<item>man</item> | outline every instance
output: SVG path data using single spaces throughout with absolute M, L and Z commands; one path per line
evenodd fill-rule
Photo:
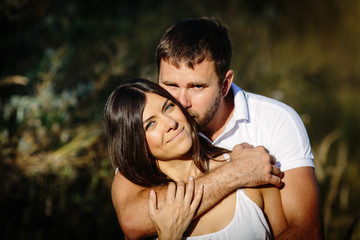
M 195 184 L 204 184 L 204 196 L 197 215 L 199 215 L 219 202 L 223 197 L 241 187 L 249 187 L 270 184 L 281 186 L 281 173 L 278 167 L 271 164 L 271 159 L 265 148 L 275 157 L 281 170 L 286 172 L 282 181 L 284 185 L 281 191 L 282 204 L 289 226 L 278 239 L 322 239 L 322 223 L 319 192 L 314 170 L 313 158 L 307 133 L 299 117 L 294 110 L 284 104 L 265 97 L 245 92 L 233 83 L 234 74 L 230 67 L 232 51 L 227 29 L 216 20 L 203 18 L 178 22 L 167 30 L 157 47 L 158 83 L 175 96 L 192 115 L 200 126 L 204 135 L 216 145 L 230 149 L 234 148 L 232 153 L 230 162 L 197 179 Z M 138 238 L 154 234 L 155 230 L 148 215 L 147 202 L 150 190 L 133 184 L 118 173 L 114 179 L 112 190 L 113 203 L 121 226 L 127 238 Z M 159 187 L 156 191 L 160 199 L 158 204 L 162 205 L 165 198 L 166 188 Z M 265 146 L 252 148 L 246 144 L 234 146 L 243 142 L 247 142 L 257 146 Z

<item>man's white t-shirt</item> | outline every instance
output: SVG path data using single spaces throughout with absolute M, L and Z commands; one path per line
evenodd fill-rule
M 235 145 L 246 142 L 255 146 L 263 146 L 276 158 L 277 164 L 283 171 L 300 167 L 309 166 L 314 168 L 313 155 L 311 149 L 310 142 L 306 130 L 302 121 L 298 114 L 290 107 L 285 104 L 273 99 L 251 93 L 247 93 L 233 83 L 231 89 L 234 94 L 234 111 L 231 120 L 228 122 L 224 131 L 213 143 L 214 145 L 232 150 Z

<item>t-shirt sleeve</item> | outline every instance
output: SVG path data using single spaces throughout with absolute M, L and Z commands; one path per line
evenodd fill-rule
M 277 114 L 272 114 L 276 119 L 272 121 L 273 126 L 268 126 L 273 132 L 271 142 L 271 151 L 270 153 L 274 155 L 277 161 L 277 165 L 284 171 L 300 167 L 314 167 L 314 156 L 313 156 L 309 139 L 306 129 L 300 117 L 294 109 L 284 104 L 280 104 L 275 106 L 273 110 L 276 111 L 281 111 Z

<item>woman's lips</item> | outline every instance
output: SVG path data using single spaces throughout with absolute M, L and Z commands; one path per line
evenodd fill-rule
M 184 132 L 184 127 L 182 127 L 177 133 L 170 138 L 167 142 L 168 143 L 174 140 Z

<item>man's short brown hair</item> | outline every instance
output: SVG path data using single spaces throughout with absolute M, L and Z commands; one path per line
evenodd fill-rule
M 167 30 L 160 41 L 156 51 L 157 64 L 159 72 L 161 59 L 168 62 L 176 67 L 180 67 L 181 63 L 185 63 L 187 67 L 192 68 L 205 60 L 209 60 L 214 62 L 215 69 L 216 73 L 219 78 L 219 83 L 220 85 L 230 67 L 232 52 L 231 43 L 228 34 L 228 29 L 215 18 L 201 18 L 197 19 L 182 20 L 176 23 Z

